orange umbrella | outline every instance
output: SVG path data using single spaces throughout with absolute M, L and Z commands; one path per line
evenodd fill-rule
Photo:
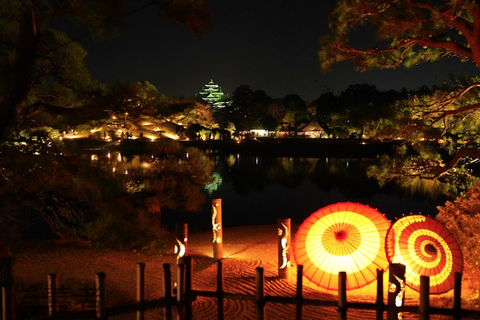
M 398 219 L 391 227 L 387 233 L 385 247 L 388 260 L 393 263 L 400 263 L 405 265 L 406 269 L 406 284 L 414 290 L 419 291 L 420 281 L 420 276 L 430 276 L 430 293 L 435 294 L 441 294 L 453 289 L 454 285 L 455 272 L 462 272 L 463 266 L 463 256 L 456 240 L 444 225 L 432 218 L 421 215 L 410 215 Z
M 380 268 L 385 270 L 388 266 L 384 247 L 386 234 L 391 224 L 383 214 L 368 206 L 349 202 L 343 202 L 330 205 L 322 208 L 310 215 L 300 226 L 293 243 L 293 256 L 297 265 L 303 265 L 303 275 L 312 282 L 325 289 L 338 290 L 338 273 L 344 270 L 347 274 L 347 289 L 351 290 L 362 287 L 376 280 L 376 270 Z

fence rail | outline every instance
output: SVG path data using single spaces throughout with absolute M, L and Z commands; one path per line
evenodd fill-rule
M 265 318 L 265 303 L 296 305 L 296 319 L 302 319 L 302 310 L 303 306 L 336 307 L 339 320 L 347 320 L 348 310 L 364 310 L 375 311 L 377 319 L 383 319 L 385 312 L 388 320 L 398 319 L 398 313 L 409 313 L 418 314 L 420 320 L 427 320 L 432 315 L 443 315 L 450 316 L 457 320 L 468 318 L 480 319 L 480 311 L 461 309 L 461 274 L 456 274 L 452 308 L 429 307 L 429 277 L 421 277 L 419 306 L 396 306 L 390 303 L 385 304 L 383 294 L 383 270 L 377 270 L 377 295 L 375 303 L 347 302 L 346 273 L 339 272 L 338 301 L 328 301 L 303 298 L 303 287 L 302 266 L 297 266 L 296 291 L 295 295 L 290 297 L 280 296 L 272 296 L 265 293 L 265 280 L 263 268 L 256 268 L 256 275 L 255 280 L 256 286 L 254 294 L 241 294 L 224 292 L 222 262 L 217 260 L 217 285 L 215 291 L 194 290 L 192 286 L 193 274 L 192 260 L 188 256 L 180 259 L 175 267 L 175 275 L 176 289 L 172 290 L 172 277 L 169 263 L 163 265 L 163 297 L 156 300 L 145 301 L 145 264 L 141 263 L 137 264 L 137 289 L 136 302 L 125 305 L 106 307 L 105 290 L 105 273 L 97 273 L 95 289 L 93 293 L 94 301 L 94 310 L 77 312 L 66 312 L 59 307 L 61 303 L 59 296 L 61 291 L 56 280 L 56 275 L 48 275 L 47 302 L 48 315 L 24 318 L 34 320 L 93 319 L 104 320 L 113 316 L 130 313 L 136 313 L 136 320 L 143 320 L 146 311 L 155 309 L 163 308 L 163 319 L 168 320 L 174 318 L 172 309 L 176 310 L 175 319 L 185 320 L 193 318 L 192 314 L 193 302 L 199 297 L 217 299 L 217 319 L 224 319 L 224 299 L 255 302 L 256 318 L 260 320 Z M 10 288 L 2 287 L 2 320 L 14 320 L 16 315 L 15 292 Z

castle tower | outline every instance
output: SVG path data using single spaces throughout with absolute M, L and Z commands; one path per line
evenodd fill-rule
M 209 83 L 204 85 L 202 89 L 198 94 L 202 100 L 210 104 L 217 109 L 222 108 L 230 104 L 231 102 L 228 97 L 228 95 L 224 94 L 220 86 L 212 81 L 211 79 Z

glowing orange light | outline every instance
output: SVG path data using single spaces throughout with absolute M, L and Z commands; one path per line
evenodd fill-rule
M 400 285 L 400 289 L 396 297 L 395 298 L 395 306 L 397 307 L 401 307 L 403 304 L 404 299 L 403 299 L 405 292 L 405 284 L 403 280 L 398 277 L 399 276 L 394 275 L 395 279 L 397 280 Z M 394 293 L 397 291 L 397 287 L 395 283 L 390 282 L 389 285 L 389 291 L 390 293 Z
M 212 221 L 213 239 L 213 243 L 221 243 L 222 241 L 222 237 L 217 235 L 220 234 L 221 227 L 221 223 L 216 223 L 216 220 L 218 212 L 216 208 L 212 204 Z
M 177 254 L 177 259 L 181 258 L 185 255 L 186 249 L 184 243 L 183 244 L 180 240 L 176 239 L 177 243 L 177 245 L 175 245 L 174 250 L 175 254 Z M 186 241 L 188 239 L 184 239 L 186 243 Z
M 445 293 L 454 287 L 454 273 L 463 271 L 463 259 L 461 251 L 456 240 L 448 230 L 441 223 L 430 217 L 419 215 L 411 215 L 403 217 L 395 222 L 391 227 L 387 234 L 385 247 L 388 260 L 392 263 L 400 263 L 405 265 L 406 284 L 414 290 L 419 291 L 420 287 L 420 276 L 430 276 L 430 293 L 435 294 Z
M 390 224 L 383 214 L 368 206 L 346 202 L 335 204 L 322 208 L 314 213 L 303 222 L 296 234 L 293 246 L 294 259 L 297 265 L 303 265 L 304 276 L 317 285 L 326 289 L 333 290 L 338 290 L 338 273 L 344 270 L 347 274 L 347 289 L 350 290 L 362 287 L 376 280 L 376 272 L 378 268 L 385 270 L 388 266 L 384 248 L 384 240 Z
M 289 246 L 287 245 L 289 233 L 288 227 L 284 224 L 282 222 L 282 228 L 278 228 L 278 236 L 283 237 L 281 238 L 282 258 L 282 263 L 280 267 L 278 268 L 282 269 L 286 268 L 289 264 L 290 262 L 288 258 L 288 254 Z

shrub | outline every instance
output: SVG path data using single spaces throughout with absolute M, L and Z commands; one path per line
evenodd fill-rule
M 164 252 L 166 248 L 166 240 L 165 242 L 166 231 L 162 230 L 160 226 L 159 218 L 152 215 L 142 209 L 135 208 L 128 202 L 124 200 L 120 200 L 114 205 L 104 206 L 103 211 L 99 218 L 94 221 L 87 224 L 85 228 L 87 237 L 89 238 L 94 246 L 116 249 L 133 249 L 142 251 L 146 253 Z
M 453 202 L 447 201 L 443 207 L 436 207 L 440 211 L 435 218 L 443 223 L 456 239 L 462 251 L 464 262 L 464 267 L 463 278 L 464 288 L 472 290 L 468 297 L 472 298 L 477 295 L 480 287 L 480 183 L 478 179 L 476 185 L 471 189 L 455 199 Z

